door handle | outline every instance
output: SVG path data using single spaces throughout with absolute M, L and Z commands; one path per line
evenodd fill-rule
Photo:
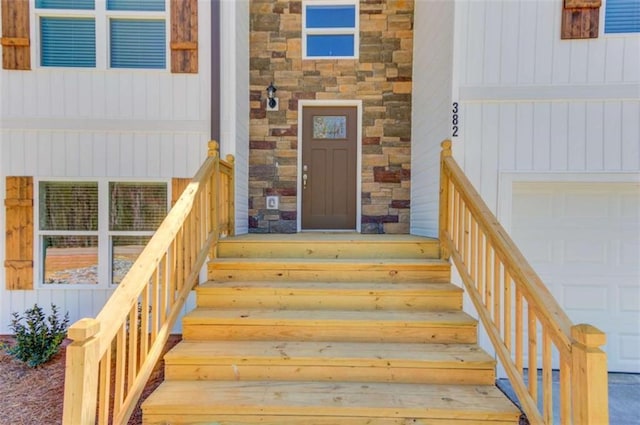
M 302 177 L 303 183 L 303 189 L 306 189 L 307 185 L 308 177 L 307 173 L 308 169 L 308 167 L 305 163 L 303 166 L 303 173 Z

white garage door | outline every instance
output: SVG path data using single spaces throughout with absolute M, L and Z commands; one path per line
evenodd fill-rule
M 640 372 L 640 183 L 578 183 L 518 182 L 513 184 L 511 226 L 513 238 L 574 323 L 591 323 L 607 333 L 608 366 L 610 371 Z

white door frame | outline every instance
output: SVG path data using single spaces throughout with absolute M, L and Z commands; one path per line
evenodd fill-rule
M 302 129 L 303 107 L 327 106 L 338 107 L 355 106 L 357 110 L 357 152 L 356 175 L 356 232 L 361 233 L 362 189 L 362 173 L 361 169 L 362 159 L 362 100 L 298 100 L 298 126 L 297 167 L 297 232 L 301 232 L 302 214 Z

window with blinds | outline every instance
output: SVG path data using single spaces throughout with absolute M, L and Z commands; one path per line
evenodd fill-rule
M 40 181 L 38 187 L 38 227 L 40 246 L 41 281 L 45 284 L 78 285 L 117 284 L 122 280 L 167 214 L 168 208 L 168 186 L 166 182 Z M 108 212 L 101 214 L 100 208 L 108 208 Z
M 120 283 L 150 239 L 153 233 L 161 223 L 167 213 L 168 198 L 167 183 L 147 182 L 109 182 L 109 232 L 111 283 L 116 284 Z
M 605 33 L 636 33 L 640 32 L 640 1 L 636 0 L 606 0 L 605 7 Z
M 44 67 L 122 68 L 139 69 L 167 69 L 167 24 L 166 0 L 109 0 L 105 1 L 85 0 L 35 0 L 35 11 L 38 23 L 40 46 L 40 65 Z M 105 28 L 106 34 L 96 34 L 96 28 Z

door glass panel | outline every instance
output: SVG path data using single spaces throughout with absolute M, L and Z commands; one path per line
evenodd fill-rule
M 346 126 L 347 116 L 313 116 L 313 139 L 346 139 Z

